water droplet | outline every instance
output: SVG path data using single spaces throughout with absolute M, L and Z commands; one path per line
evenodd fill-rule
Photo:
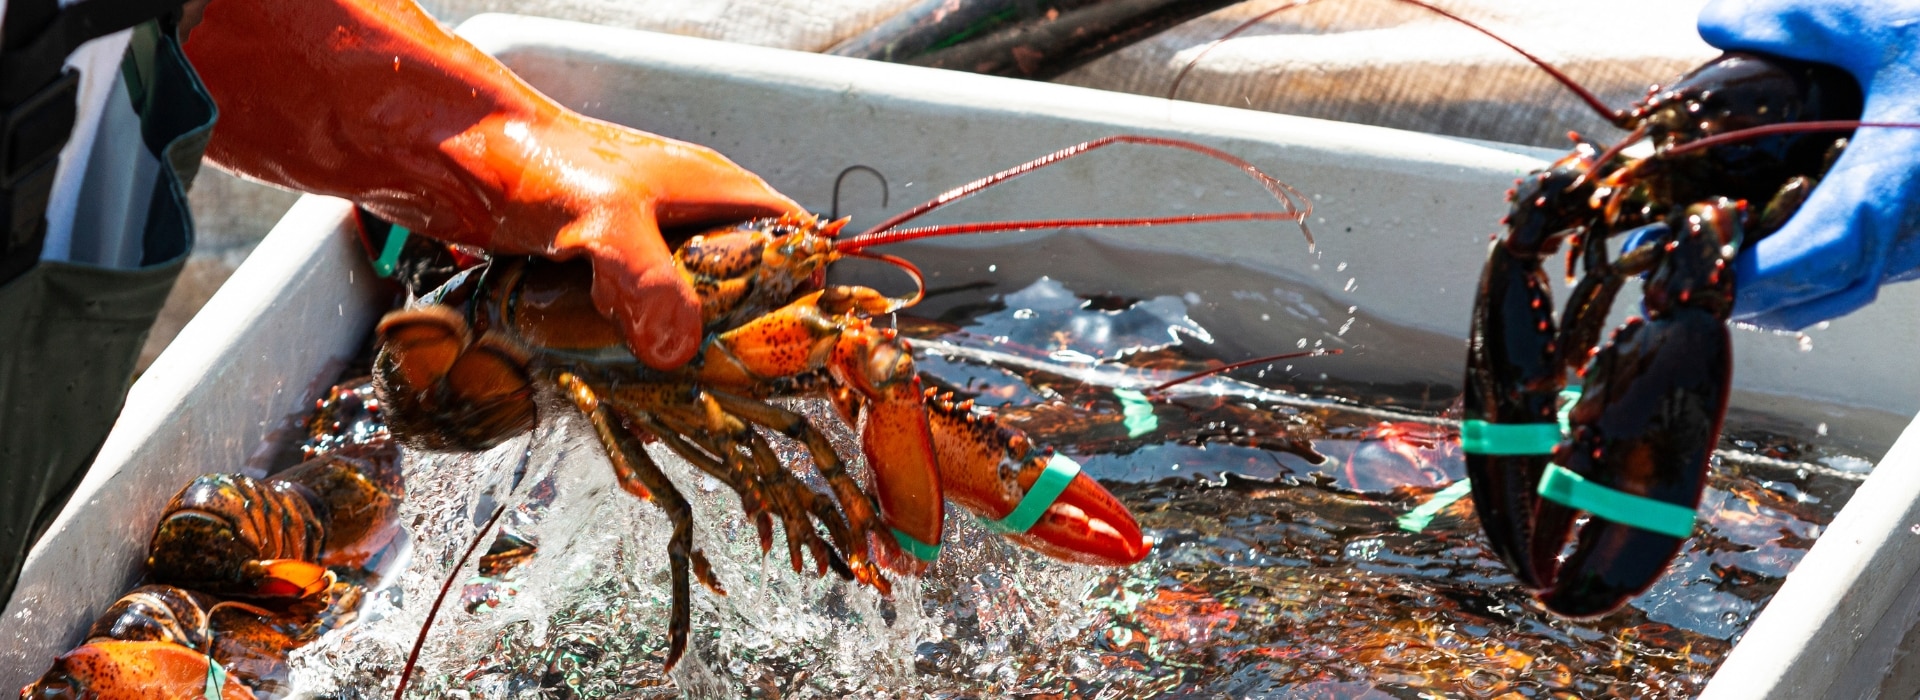
M 1345 271 L 1348 266 L 1348 262 L 1342 262 L 1337 264 L 1336 271 Z
M 1338 330 L 1337 335 L 1344 336 L 1352 326 L 1355 318 L 1349 317 Z
M 1266 313 L 1261 313 L 1261 321 L 1270 321 L 1271 319 L 1270 315 Z
M 1920 535 L 1920 524 L 1917 524 L 1910 526 L 1909 531 L 1913 534 Z
M 1344 291 L 1351 292 L 1355 289 L 1356 285 L 1357 278 L 1350 278 L 1347 282 L 1344 287 Z
M 1723 622 L 1730 625 L 1737 624 L 1740 617 L 1738 613 L 1731 611 L 1729 611 L 1722 614 L 1721 618 Z
M 997 272 L 997 264 L 990 264 L 988 268 L 988 272 Z
M 1797 335 L 1797 347 L 1800 352 L 1810 352 L 1813 348 L 1812 338 L 1803 333 Z
M 1308 341 L 1306 338 L 1302 338 L 1296 342 L 1296 347 L 1301 348 L 1306 348 Z
M 1826 437 L 1829 432 L 1829 427 L 1827 423 L 1822 422 L 1817 425 L 1816 430 L 1817 435 L 1821 437 Z
M 1827 330 L 1830 326 L 1830 321 L 1822 321 L 1813 326 L 1817 330 Z
M 1384 548 L 1383 540 L 1376 538 L 1369 538 L 1350 542 L 1345 545 L 1343 555 L 1349 559 L 1367 561 L 1377 558 Z
M 1349 315 L 1357 312 L 1357 306 L 1350 306 L 1348 310 Z

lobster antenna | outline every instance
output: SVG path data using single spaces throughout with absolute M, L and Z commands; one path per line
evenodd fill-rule
M 1487 36 L 1512 50 L 1547 73 L 1575 94 L 1600 116 L 1622 129 L 1627 129 L 1633 115 L 1624 110 L 1617 110 L 1607 105 L 1585 87 L 1549 63 L 1490 30 L 1425 0 L 1398 0 L 1427 10 L 1452 20 Z
M 1123 143 L 1181 149 L 1203 154 L 1233 165 L 1250 175 L 1285 205 L 1286 212 L 1297 222 L 1311 247 L 1314 240 L 1304 224 L 1311 211 L 1311 203 L 1304 195 L 1244 160 L 1220 150 L 1184 140 L 1138 135 L 1115 135 L 1081 143 L 949 190 L 928 201 L 888 219 L 857 236 L 843 240 L 835 247 L 838 251 L 856 249 L 869 245 L 861 242 L 866 237 L 884 232 L 985 189 L 1036 170 L 1091 151 L 1118 143 Z
M 1175 225 L 1230 221 L 1299 221 L 1299 215 L 1282 212 L 1230 212 L 1226 213 L 1181 215 L 1164 217 L 1120 218 L 1056 219 L 965 223 L 890 230 L 872 234 L 865 234 L 836 248 L 842 252 L 852 253 L 868 247 L 920 239 L 974 233 L 1070 228 L 1149 227 L 1159 225 Z
M 417 664 L 418 659 L 436 616 L 454 583 L 479 545 L 492 530 L 496 522 L 506 509 L 506 505 L 503 503 L 498 506 L 479 530 L 459 560 L 450 571 L 430 609 L 413 646 L 410 651 L 394 694 L 394 700 L 402 700 L 404 691 Z
M 1293 2 L 1270 9 L 1247 20 L 1210 42 L 1192 59 L 1184 65 L 1173 80 L 1166 96 L 1169 101 L 1175 99 L 1180 87 L 1191 70 L 1212 51 L 1226 42 L 1270 17 L 1283 11 L 1310 4 L 1316 0 L 1294 0 Z
M 1723 144 L 1778 134 L 1809 133 L 1851 130 L 1861 128 L 1881 128 L 1920 129 L 1920 123 L 1874 122 L 1851 120 L 1826 120 L 1775 124 L 1746 128 L 1714 135 L 1668 148 L 1655 154 L 1655 157 L 1675 156 Z
M 1253 365 L 1269 363 L 1289 359 L 1343 354 L 1343 349 L 1319 349 L 1268 356 L 1235 362 L 1177 378 L 1149 388 L 1146 392 L 1159 392 L 1174 386 Z

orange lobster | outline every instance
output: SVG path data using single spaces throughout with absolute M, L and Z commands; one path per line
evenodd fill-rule
M 220 602 L 207 595 L 167 585 L 143 585 L 116 601 L 90 628 L 84 645 L 60 657 L 38 681 L 22 690 L 21 699 L 82 698 L 200 699 L 204 697 L 254 698 L 253 690 L 271 693 L 283 692 L 288 670 L 285 659 L 288 652 L 319 634 L 324 628 L 323 614 L 338 604 L 350 606 L 359 599 L 359 590 L 342 583 L 334 593 L 347 597 L 318 596 L 297 602 L 280 613 L 238 602 Z
M 705 339 L 693 362 L 671 373 L 649 369 L 629 355 L 618 329 L 594 311 L 586 265 L 511 258 L 468 271 L 428 298 L 429 305 L 391 313 L 378 326 L 382 349 L 373 369 L 394 435 L 429 449 L 480 450 L 527 430 L 536 418 L 535 386 L 554 386 L 587 418 L 611 460 L 623 488 L 664 508 L 675 528 L 669 545 L 673 590 L 667 666 L 681 658 L 688 629 L 689 571 L 715 593 L 725 594 L 691 539 L 691 512 L 685 500 L 641 446 L 653 439 L 733 489 L 759 528 L 763 552 L 771 548 L 771 517 L 784 521 L 793 568 L 801 571 L 803 548 L 811 550 L 817 564 L 887 592 L 889 585 L 876 564 L 915 573 L 939 553 L 945 498 L 992 522 L 1017 543 L 1057 558 L 1114 567 L 1139 562 L 1150 548 L 1128 510 L 1069 460 L 1033 446 L 1023 434 L 967 402 L 955 403 L 922 390 L 907 342 L 869 320 L 913 304 L 862 286 L 824 286 L 826 267 L 846 255 L 884 259 L 918 276 L 911 263 L 859 251 L 868 246 L 933 235 L 1067 225 L 1098 226 L 1232 220 L 1305 220 L 1292 191 L 1244 161 L 1195 144 L 1145 137 L 1112 137 L 1062 151 L 950 192 L 855 238 L 835 238 L 845 222 L 794 215 L 718 229 L 690 238 L 675 252 L 675 263 L 699 296 Z M 1157 219 L 1018 222 L 897 230 L 896 224 L 980 189 L 1088 150 L 1120 142 L 1177 147 L 1225 159 L 1252 174 L 1289 206 L 1287 212 L 1200 215 Z M 850 426 L 865 420 L 860 441 L 872 472 L 872 498 L 848 472 L 823 435 L 797 414 L 768 404 L 767 398 L 825 395 Z M 784 468 L 756 427 L 776 431 L 805 445 L 839 506 Z M 827 530 L 831 548 L 816 535 L 815 521 Z
M 204 474 L 174 496 L 150 543 L 148 568 L 156 580 L 218 595 L 254 598 L 302 598 L 321 592 L 331 584 L 327 567 L 361 568 L 392 543 L 399 532 L 398 503 L 404 496 L 397 447 L 385 440 L 340 448 L 261 481 L 239 474 Z

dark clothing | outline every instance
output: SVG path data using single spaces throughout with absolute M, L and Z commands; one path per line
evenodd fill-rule
M 0 288 L 0 608 L 9 599 L 27 552 L 84 476 L 117 416 L 131 382 L 135 359 L 192 246 L 193 232 L 185 194 L 211 133 L 215 109 L 174 38 L 150 22 L 136 30 L 122 72 L 146 155 L 158 160 L 158 173 L 150 192 L 131 194 L 147 201 L 144 217 L 126 217 L 126 225 L 140 227 L 144 251 L 139 268 L 117 269 L 67 262 L 41 262 Z M 75 226 L 75 240 L 102 234 Z

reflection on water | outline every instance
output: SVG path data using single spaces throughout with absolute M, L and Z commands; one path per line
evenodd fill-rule
M 1554 619 L 1529 600 L 1485 548 L 1467 500 L 1445 508 L 1423 532 L 1403 532 L 1395 520 L 1464 473 L 1449 420 L 1368 407 L 1365 383 L 1339 381 L 1339 356 L 1308 359 L 1238 373 L 1250 383 L 1217 379 L 1176 387 L 1152 402 L 1150 432 L 1129 421 L 1119 387 L 1138 389 L 1204 366 L 1194 348 L 1210 341 L 1179 299 L 1083 299 L 1044 279 L 1026 290 L 937 321 L 900 318 L 931 381 L 983 404 L 1079 461 L 1129 505 L 1158 545 L 1145 563 L 1122 571 L 1066 565 L 1012 547 L 962 516 L 949 517 L 947 548 L 932 575 L 896 583 L 894 598 L 789 571 L 782 556 L 763 558 L 731 492 L 657 450 L 655 454 L 695 504 L 699 544 L 730 594 L 724 598 L 695 587 L 691 653 L 670 678 L 662 678 L 667 610 L 664 516 L 616 488 L 588 433 L 553 405 L 536 434 L 481 456 L 409 455 L 410 466 L 438 476 L 410 476 L 409 519 L 418 541 L 409 570 L 366 616 L 377 621 L 300 652 L 297 679 L 317 694 L 342 698 L 390 696 L 402 659 L 445 575 L 496 501 L 513 504 L 510 535 L 483 577 L 469 562 L 431 636 L 410 696 L 478 698 L 747 697 L 1350 697 L 1607 695 L 1673 697 L 1696 695 L 1738 636 L 1858 484 L 1845 473 L 1812 465 L 1859 461 L 1730 423 L 1726 448 L 1777 459 L 1727 458 L 1718 466 L 1704 505 L 1700 531 L 1662 582 L 1621 612 L 1591 623 Z M 801 403 L 816 424 L 831 424 L 830 409 Z M 852 455 L 852 436 L 835 428 L 837 447 Z M 783 444 L 784 456 L 802 463 L 804 451 Z M 1310 388 L 1290 385 L 1300 375 L 1317 378 Z

